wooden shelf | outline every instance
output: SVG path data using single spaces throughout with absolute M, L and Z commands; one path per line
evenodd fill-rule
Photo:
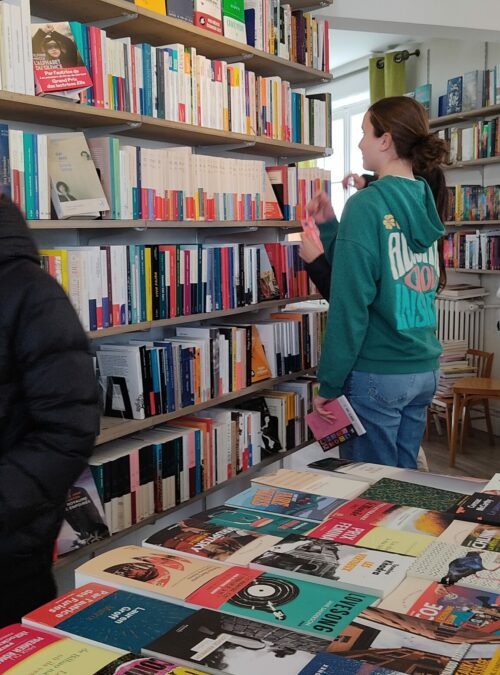
M 496 164 L 500 163 L 500 156 L 496 156 L 494 157 L 482 158 L 478 159 L 459 161 L 449 164 L 443 166 L 443 170 L 452 169 L 456 169 L 465 168 L 473 166 L 484 166 Z
M 448 226 L 458 227 L 467 226 L 491 226 L 500 225 L 500 220 L 477 220 L 475 221 L 445 221 L 445 225 Z
M 0 91 L 0 118 L 24 122 L 76 129 L 107 127 L 106 134 L 110 133 L 109 127 L 117 125 L 116 133 L 132 135 L 140 138 L 192 146 L 202 145 L 217 146 L 219 150 L 224 145 L 241 144 L 240 152 L 284 158 L 307 159 L 325 156 L 331 150 L 321 147 L 275 140 L 264 137 L 247 135 L 207 128 L 166 120 L 147 117 L 130 113 L 109 110 L 5 91 Z M 130 125 L 129 129 L 122 129 L 123 125 Z
M 287 299 L 280 299 L 264 301 L 259 303 L 231 309 L 215 311 L 171 318 L 113 327 L 87 332 L 88 338 L 95 339 L 107 337 L 115 335 L 149 330 L 155 328 L 169 326 L 173 326 L 205 320 L 214 319 L 240 314 L 255 312 L 267 309 L 275 309 L 284 305 L 307 301 L 314 301 L 322 299 L 320 295 L 313 295 Z
M 448 271 L 460 273 L 465 273 L 481 275 L 494 274 L 500 274 L 500 270 L 481 270 L 471 269 L 451 268 L 445 268 L 448 273 Z
M 132 434 L 140 430 L 149 428 L 159 425 L 186 415 L 191 415 L 200 411 L 251 395 L 279 383 L 288 381 L 304 375 L 315 373 L 316 368 L 311 368 L 282 376 L 268 379 L 250 386 L 201 403 L 182 408 L 170 413 L 154 416 L 141 420 L 126 420 L 104 416 L 101 420 L 101 432 L 96 441 L 97 446 Z
M 88 2 L 68 2 L 68 0 L 31 0 L 31 14 L 53 21 L 64 21 L 73 20 L 88 23 L 137 14 L 136 18 L 106 28 L 106 33 L 111 37 L 131 37 L 134 43 L 146 42 L 156 46 L 180 42 L 189 47 L 195 47 L 199 53 L 212 59 L 237 58 L 242 57 L 249 69 L 261 75 L 270 76 L 278 74 L 282 78 L 294 84 L 312 85 L 332 80 L 332 75 L 266 53 L 252 47 L 202 29 L 184 21 L 158 14 L 137 6 L 126 0 L 92 0 Z M 318 0 L 296 0 L 296 4 L 302 6 L 319 6 Z
M 301 450 L 314 442 L 313 438 L 287 451 L 277 453 L 270 457 L 266 458 L 259 463 L 242 472 L 233 478 L 227 480 L 169 509 L 159 513 L 156 513 L 124 530 L 116 533 L 104 539 L 72 551 L 58 559 L 53 566 L 55 570 L 61 569 L 74 564 L 84 556 L 92 557 L 109 546 L 112 541 L 114 543 L 147 525 L 154 525 L 156 522 L 164 517 L 198 502 L 215 493 L 229 486 L 235 479 L 249 477 L 259 472 L 264 468 L 288 457 Z
M 461 112 L 430 119 L 429 121 L 429 125 L 432 129 L 436 129 L 461 123 L 469 120 L 473 121 L 479 119 L 494 116 L 500 114 L 500 105 L 494 105 L 468 111 Z
M 116 229 L 171 229 L 175 230 L 184 229 L 228 229 L 241 228 L 254 229 L 277 228 L 298 231 L 302 228 L 299 221 L 270 220 L 242 221 L 170 221 L 148 220 L 100 220 L 68 219 L 66 220 L 31 220 L 27 222 L 31 229 L 40 230 L 52 229 L 63 230 L 86 229 L 101 230 Z

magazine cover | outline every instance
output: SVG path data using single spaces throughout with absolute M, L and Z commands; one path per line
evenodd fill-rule
M 342 444 L 351 439 L 365 434 L 366 432 L 357 415 L 345 396 L 341 396 L 325 404 L 325 409 L 334 415 L 334 420 L 327 420 L 316 412 L 311 412 L 305 416 L 305 420 L 314 436 L 325 452 Z
M 106 521 L 104 511 L 90 467 L 87 467 L 80 477 L 70 489 L 66 498 L 65 509 L 65 517 L 57 541 L 57 552 L 59 556 L 109 536 L 109 531 Z
M 291 675 L 298 672 L 311 660 L 313 655 L 327 649 L 331 641 L 317 636 L 307 635 L 243 618 L 206 610 L 200 610 L 176 628 L 154 641 L 144 648 L 143 653 L 159 658 L 170 658 L 186 665 L 193 665 L 214 674 L 224 673 L 231 675 L 256 675 L 256 673 L 274 675 Z
M 243 529 L 271 535 L 282 538 L 291 533 L 304 534 L 311 530 L 314 525 L 308 522 L 302 520 L 266 513 L 266 514 L 248 510 L 241 508 L 234 508 L 227 506 L 218 506 L 206 511 L 199 513 L 194 516 L 197 522 L 225 526 L 239 526 Z
M 450 516 L 442 512 L 426 510 L 414 507 L 402 506 L 387 502 L 361 498 L 351 500 L 339 507 L 335 514 L 335 518 L 342 518 L 355 520 L 367 524 L 436 537 L 446 530 L 451 521 Z
M 238 592 L 219 608 L 221 611 L 259 621 L 276 624 L 282 627 L 332 638 L 351 622 L 362 610 L 377 601 L 376 596 L 343 590 L 314 583 L 313 577 L 310 581 L 289 578 L 285 576 L 265 573 L 259 576 Z
M 283 489 L 253 485 L 249 488 L 226 501 L 226 506 L 237 507 L 271 513 L 275 513 L 285 516 L 292 517 L 313 522 L 322 522 L 347 500 L 338 499 Z
M 439 511 L 445 511 L 456 505 L 464 495 L 460 493 L 444 490 L 427 486 L 423 486 L 389 478 L 383 478 L 371 486 L 366 492 L 360 495 L 361 498 L 368 499 L 380 500 L 403 506 L 411 506 L 424 509 Z
M 51 185 L 52 202 L 58 218 L 85 217 L 98 217 L 101 211 L 108 211 L 109 207 L 94 164 L 91 157 L 89 148 L 83 132 L 61 133 L 48 135 L 48 166 Z
M 291 576 L 308 579 L 314 582 L 383 597 L 394 589 L 404 578 L 414 559 L 410 557 L 341 544 L 335 542 L 296 535 L 290 535 L 274 547 L 254 560 L 251 565 L 259 569 L 275 569 L 283 571 Z
M 52 23 L 31 24 L 32 38 L 33 66 L 35 80 L 35 95 L 56 95 L 61 92 L 70 92 L 75 95 L 93 85 L 92 80 L 79 52 L 69 22 Z
M 485 633 L 500 636 L 500 596 L 498 592 L 491 592 L 454 585 L 446 586 L 438 583 L 412 577 L 405 579 L 397 588 L 377 606 L 381 609 L 386 609 L 410 615 L 422 619 L 433 621 L 445 626 L 461 627 L 479 631 Z
M 203 524 L 195 519 L 188 519 L 169 526 L 155 533 L 142 542 L 143 546 L 206 559 L 216 562 L 227 564 L 247 565 L 251 560 L 267 550 L 280 541 L 279 537 L 259 533 L 237 528 L 233 526 L 222 526 Z

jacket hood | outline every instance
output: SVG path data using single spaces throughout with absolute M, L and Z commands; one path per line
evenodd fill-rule
M 444 234 L 444 227 L 439 217 L 432 192 L 426 181 L 419 177 L 415 180 L 394 176 L 387 176 L 371 183 L 369 190 L 377 190 L 388 208 L 388 215 L 392 215 L 404 234 L 409 247 L 414 253 L 423 253 L 437 240 Z
M 0 198 L 0 264 L 10 261 L 14 259 L 23 258 L 29 259 L 38 264 L 39 258 L 36 246 L 28 226 L 23 216 L 17 207 L 11 202 Z

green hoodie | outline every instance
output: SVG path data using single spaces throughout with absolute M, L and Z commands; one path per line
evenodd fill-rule
M 386 374 L 405 374 L 430 371 L 437 368 L 441 347 L 435 335 L 436 323 L 434 302 L 439 276 L 437 241 L 444 234 L 444 227 L 438 215 L 431 190 L 423 179 L 412 180 L 388 175 L 371 184 L 369 188 L 359 191 L 347 201 L 339 224 L 336 220 L 319 227 L 325 253 L 332 266 L 332 282 L 327 327 L 319 369 L 320 395 L 328 399 L 340 396 L 347 377 L 352 370 Z

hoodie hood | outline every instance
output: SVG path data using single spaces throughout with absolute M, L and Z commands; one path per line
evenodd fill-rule
M 390 212 L 404 234 L 409 247 L 414 253 L 423 253 L 437 240 L 444 235 L 445 230 L 437 211 L 434 198 L 431 189 L 425 180 L 419 177 L 415 180 L 394 176 L 386 176 L 370 184 L 369 190 L 377 190 L 381 198 L 387 205 Z
M 0 265 L 15 259 L 24 258 L 39 264 L 39 258 L 37 249 L 28 226 L 23 216 L 17 207 L 13 203 L 6 199 L 0 199 Z

